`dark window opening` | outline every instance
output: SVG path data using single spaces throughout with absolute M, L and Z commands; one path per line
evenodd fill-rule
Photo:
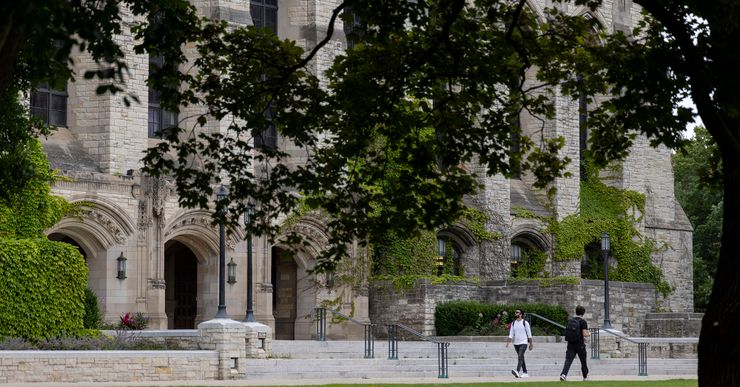
M 254 26 L 260 28 L 267 28 L 277 35 L 278 29 L 277 15 L 278 11 L 278 0 L 251 0 L 250 5 L 250 12 Z
M 67 108 L 68 96 L 66 87 L 62 90 L 51 89 L 48 84 L 42 84 L 35 90 L 31 92 L 30 99 L 30 109 L 32 115 L 39 118 L 47 124 L 55 126 L 67 127 Z
M 344 20 L 344 26 L 343 28 L 347 43 L 347 49 L 354 48 L 357 43 L 362 40 L 365 33 L 365 29 L 359 15 L 353 11 L 351 7 L 346 7 L 344 11 L 343 22 Z
M 161 92 L 149 86 L 148 91 L 148 138 L 162 138 L 165 130 L 177 126 L 178 117 L 177 113 L 167 110 L 161 106 Z M 164 57 L 150 57 L 149 64 L 149 75 L 151 76 L 156 68 L 161 68 L 164 64 Z

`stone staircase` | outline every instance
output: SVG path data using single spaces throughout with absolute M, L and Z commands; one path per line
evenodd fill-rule
M 388 360 L 388 342 L 384 340 L 375 340 L 374 359 L 364 359 L 364 341 L 273 341 L 273 356 L 269 359 L 247 359 L 247 379 L 331 379 L 346 378 L 372 379 L 381 378 L 437 378 L 439 374 L 436 344 L 420 341 L 398 341 L 398 360 Z M 516 366 L 516 356 L 512 346 L 506 347 L 504 342 L 451 342 L 448 349 L 448 378 L 510 376 L 510 370 Z M 525 358 L 530 376 L 550 376 L 557 378 L 564 362 L 565 344 L 542 338 L 535 337 L 534 351 L 528 351 Z M 697 358 L 673 359 L 648 357 L 647 366 L 648 375 L 662 375 L 695 377 L 697 373 Z M 611 358 L 591 359 L 589 354 L 588 363 L 591 375 L 638 375 L 638 358 Z M 572 377 L 580 378 L 580 364 L 577 358 L 569 371 Z

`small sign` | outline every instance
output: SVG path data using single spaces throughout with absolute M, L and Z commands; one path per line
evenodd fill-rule
M 266 337 L 266 332 L 257 332 L 258 334 L 258 338 L 261 339 L 265 339 Z

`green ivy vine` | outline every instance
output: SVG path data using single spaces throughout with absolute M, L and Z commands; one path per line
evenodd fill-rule
M 662 270 L 652 263 L 651 255 L 662 248 L 653 240 L 640 234 L 635 225 L 641 221 L 645 210 L 645 195 L 637 192 L 608 186 L 599 179 L 599 171 L 594 168 L 587 168 L 588 178 L 581 182 L 580 212 L 566 217 L 559 222 L 551 218 L 546 230 L 554 234 L 557 241 L 554 257 L 556 261 L 572 261 L 581 260 L 585 251 L 598 252 L 598 248 L 587 250 L 587 246 L 599 242 L 602 232 L 608 233 L 611 239 L 611 255 L 618 263 L 610 272 L 610 278 L 617 281 L 632 282 L 645 282 L 654 284 L 658 290 L 666 296 L 671 290 L 670 286 L 665 282 Z M 591 253 L 588 258 L 591 270 L 583 274 L 586 278 L 603 279 L 603 271 L 598 263 L 599 255 Z

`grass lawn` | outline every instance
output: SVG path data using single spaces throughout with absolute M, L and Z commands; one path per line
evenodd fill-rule
M 513 385 L 523 384 L 527 387 L 560 387 L 571 386 L 575 383 L 585 383 L 579 380 L 566 382 L 554 381 L 550 381 L 544 382 L 540 381 L 528 382 L 517 380 L 518 381 L 506 382 L 474 383 L 452 383 L 430 384 L 323 384 L 325 385 L 313 384 L 309 387 L 346 387 L 350 386 L 375 387 L 512 387 Z M 636 387 L 640 386 L 653 387 L 696 387 L 698 384 L 697 380 L 677 379 L 671 380 L 649 381 L 588 381 L 584 386 L 617 387 Z M 298 387 L 294 385 L 292 386 L 268 386 L 271 387 Z
M 360 386 L 369 387 L 408 387 L 412 386 L 421 387 L 511 387 L 514 385 L 524 384 L 528 387 L 553 387 L 557 386 L 562 387 L 572 385 L 575 383 L 584 383 L 578 379 L 573 382 L 559 382 L 561 381 L 543 382 L 539 381 L 535 382 L 525 382 L 521 381 L 496 383 L 456 383 L 434 384 L 365 384 Z M 696 387 L 698 384 L 697 380 L 675 379 L 676 380 L 653 381 L 588 381 L 586 385 L 591 386 L 616 387 L 635 387 L 639 386 L 656 387 Z M 335 384 L 323 385 L 326 387 L 347 387 L 348 385 Z

